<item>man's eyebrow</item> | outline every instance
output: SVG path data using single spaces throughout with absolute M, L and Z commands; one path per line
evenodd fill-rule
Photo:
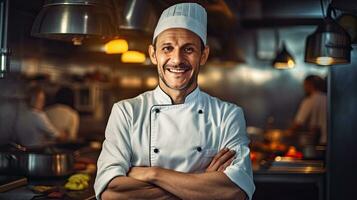
M 159 44 L 160 45 L 172 45 L 172 43 L 170 42 L 166 42 Z M 186 46 L 193 45 L 193 46 L 196 44 L 192 43 L 186 43 L 183 45 L 181 46 Z
M 192 46 L 197 46 L 193 43 L 187 43 L 183 45 L 183 47 Z
M 163 43 L 159 44 L 160 46 L 171 45 L 173 44 L 170 42 L 165 42 L 167 43 Z

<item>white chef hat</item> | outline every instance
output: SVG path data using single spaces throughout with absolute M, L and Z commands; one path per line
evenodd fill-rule
M 157 25 L 154 32 L 153 39 L 153 43 L 157 36 L 162 32 L 168 29 L 173 28 L 183 28 L 191 31 L 198 35 L 202 40 L 202 41 L 206 46 L 207 28 L 207 14 L 205 9 L 200 5 L 196 3 L 180 3 L 172 6 L 164 10 L 161 15 Z

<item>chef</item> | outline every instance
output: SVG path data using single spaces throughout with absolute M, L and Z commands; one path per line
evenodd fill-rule
M 305 79 L 303 84 L 305 93 L 305 97 L 301 103 L 295 117 L 293 124 L 288 131 L 292 132 L 299 131 L 308 131 L 316 137 L 316 143 L 324 145 L 327 143 L 327 97 L 325 93 L 325 85 L 324 80 L 320 77 L 316 75 L 308 75 Z
M 159 85 L 152 91 L 146 92 L 134 98 L 121 101 L 114 104 L 105 132 L 105 139 L 101 153 L 98 160 L 97 174 L 94 187 L 97 199 L 251 199 L 255 188 L 253 181 L 248 138 L 246 132 L 245 120 L 242 109 L 235 105 L 211 96 L 200 90 L 197 83 L 198 74 L 201 66 L 205 64 L 209 54 L 209 48 L 206 44 L 207 14 L 203 7 L 195 3 L 181 3 L 172 6 L 163 11 L 154 32 L 153 44 L 149 46 L 150 59 L 157 67 L 159 78 Z

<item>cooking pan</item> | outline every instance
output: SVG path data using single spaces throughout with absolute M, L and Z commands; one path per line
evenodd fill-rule
M 21 146 L 17 144 L 10 144 L 14 147 L 5 153 L 4 152 L 0 153 L 0 160 L 3 171 L 10 171 L 20 175 L 24 175 L 28 177 L 48 177 L 65 176 L 73 173 L 74 164 L 75 156 L 75 152 L 70 150 L 61 149 L 51 146 L 32 148 L 26 148 Z

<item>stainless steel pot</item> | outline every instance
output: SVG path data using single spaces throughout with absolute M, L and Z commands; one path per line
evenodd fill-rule
M 39 151 L 35 151 L 31 150 L 22 154 L 17 154 L 17 161 L 18 168 L 24 175 L 32 177 L 39 177 L 60 176 L 70 175 L 73 171 L 74 163 L 74 157 L 73 152 L 69 151 L 63 151 L 65 150 L 50 153 Z
M 59 149 L 51 146 L 38 148 L 27 149 L 22 147 L 19 144 L 15 149 L 9 150 L 6 152 L 0 152 L 0 165 L 3 172 L 10 171 L 20 175 L 24 175 L 30 177 L 47 177 L 64 176 L 68 175 L 72 173 L 74 168 L 75 155 L 74 151 Z

